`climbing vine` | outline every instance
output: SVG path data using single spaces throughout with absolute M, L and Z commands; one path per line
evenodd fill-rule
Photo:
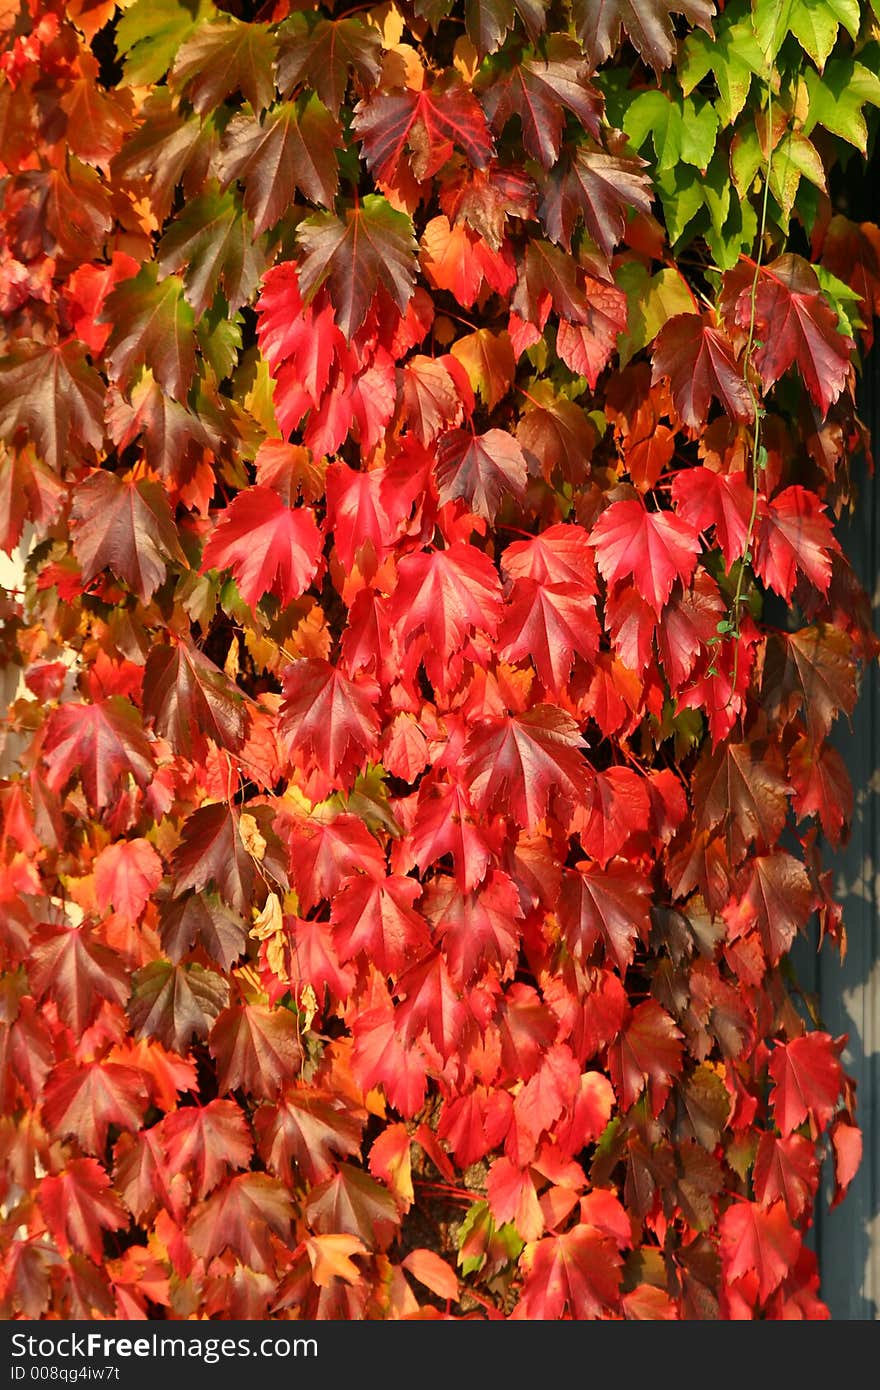
M 810 1232 L 826 1157 L 841 1200 L 860 1162 L 861 1139 L 844 1050 L 799 988 L 788 957 L 799 934 L 842 953 L 847 933 L 822 853 L 845 838 L 853 799 L 831 732 L 878 653 L 868 602 L 835 535 L 835 520 L 857 502 L 849 464 L 871 448 L 854 400 L 880 301 L 880 231 L 848 217 L 844 198 L 871 156 L 880 96 L 879 15 L 860 0 L 465 0 L 247 6 L 200 0 L 13 0 L 0 6 L 0 541 L 14 578 L 2 600 L 4 665 L 19 675 L 4 725 L 0 790 L 0 1310 L 5 1318 L 825 1318 Z

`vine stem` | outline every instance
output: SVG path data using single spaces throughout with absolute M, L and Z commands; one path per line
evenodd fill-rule
M 763 261 L 773 149 L 772 136 L 773 101 L 771 63 L 766 80 L 767 114 L 767 149 L 757 250 L 750 294 L 750 312 L 748 336 L 743 362 L 745 380 L 752 404 L 754 416 L 754 428 L 751 453 L 752 479 L 752 500 L 750 517 L 743 546 L 732 605 L 732 635 L 735 641 L 729 705 L 735 697 L 738 676 L 741 629 L 740 609 L 744 600 L 743 591 L 746 566 L 750 562 L 758 509 L 761 436 L 761 424 L 764 412 L 750 375 L 755 339 L 757 290 Z

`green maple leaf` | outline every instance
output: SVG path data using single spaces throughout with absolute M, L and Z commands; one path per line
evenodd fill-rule
M 703 202 L 708 212 L 709 222 L 702 232 L 718 269 L 729 269 L 752 247 L 757 230 L 757 213 L 746 195 L 747 189 L 737 196 L 737 185 L 732 184 L 728 152 L 719 147 L 700 183 Z
M 683 95 L 687 97 L 709 73 L 713 74 L 719 95 L 714 105 L 722 125 L 727 126 L 734 123 L 747 101 L 753 76 L 761 74 L 764 70 L 763 54 L 752 28 L 747 0 L 738 0 L 735 4 L 726 7 L 715 41 L 703 31 L 693 30 L 684 42 L 678 72 Z
M 854 39 L 858 36 L 861 16 L 858 0 L 795 0 L 789 22 L 790 32 L 794 34 L 801 46 L 821 70 L 824 66 L 837 40 L 840 23 L 844 26 Z
M 844 26 L 853 38 L 857 37 L 860 26 L 860 7 L 857 0 L 754 0 L 752 11 L 752 27 L 759 46 L 767 61 L 773 63 L 788 33 L 793 34 L 803 49 L 821 70 L 827 60 L 836 42 L 840 24 Z
M 866 326 L 858 311 L 862 301 L 860 293 L 834 275 L 819 263 L 814 268 L 824 295 L 838 315 L 840 332 L 855 339 L 857 329 L 862 329 Z
M 218 287 L 222 286 L 229 309 L 234 312 L 251 298 L 265 266 L 263 246 L 255 239 L 250 219 L 242 211 L 233 193 L 213 189 L 188 204 L 166 232 L 158 248 L 157 261 L 163 275 L 183 270 L 184 293 L 196 316 L 200 316 L 212 303 Z
M 687 98 L 682 104 L 671 101 L 662 91 L 649 91 L 640 94 L 629 106 L 624 116 L 623 129 L 639 151 L 650 136 L 657 160 L 657 171 L 671 170 L 681 161 L 700 169 L 706 169 L 715 149 L 719 118 L 710 102 L 698 104 Z
M 626 365 L 635 353 L 652 342 L 666 321 L 677 314 L 694 312 L 695 301 L 682 276 L 675 268 L 664 268 L 652 277 L 641 263 L 632 261 L 622 264 L 616 274 L 616 283 L 626 292 L 628 301 L 628 328 L 618 339 L 618 349 L 621 365 Z
M 192 5 L 180 0 L 134 0 L 133 4 L 123 12 L 116 29 L 116 45 L 119 52 L 126 55 L 123 67 L 123 81 L 129 85 L 149 86 L 164 77 L 182 46 L 199 24 L 218 16 L 212 0 L 193 0 Z
M 786 224 L 794 203 L 800 183 L 801 177 L 805 177 L 822 191 L 826 191 L 825 169 L 821 157 L 812 142 L 800 131 L 789 131 L 773 150 L 770 172 L 770 190 L 782 210 Z
M 822 76 L 811 69 L 806 70 L 805 79 L 809 100 L 809 113 L 803 128 L 805 136 L 809 136 L 818 124 L 848 142 L 866 154 L 868 132 L 862 108 L 867 103 L 880 106 L 880 78 L 862 63 L 847 59 L 836 59 L 829 62 Z
M 656 185 L 663 207 L 664 218 L 670 242 L 675 246 L 704 207 L 703 181 L 701 175 L 695 170 L 680 163 L 675 168 L 658 173 Z
M 133 380 L 141 367 L 146 365 L 169 395 L 178 400 L 185 397 L 195 372 L 194 313 L 185 296 L 184 282 L 176 275 L 169 275 L 159 281 L 159 265 L 150 262 L 135 276 L 119 285 L 106 300 L 102 319 L 114 324 L 107 345 L 107 356 L 113 377 L 126 384 Z

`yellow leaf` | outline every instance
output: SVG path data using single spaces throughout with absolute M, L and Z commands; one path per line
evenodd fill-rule
M 418 91 L 424 86 L 424 67 L 416 50 L 407 44 L 395 44 L 388 47 L 383 60 L 380 84 L 384 87 L 405 87 Z
M 267 843 L 259 830 L 258 824 L 254 816 L 244 812 L 239 819 L 239 835 L 242 843 L 249 854 L 258 861 L 262 861 L 266 851 Z
M 234 634 L 232 638 L 223 669 L 227 677 L 234 683 L 236 680 L 240 670 L 240 652 L 238 636 Z
M 283 935 L 279 932 L 270 939 L 267 946 L 266 957 L 267 963 L 274 976 L 279 979 L 283 979 L 286 973 L 285 960 L 285 944 Z
M 255 940 L 265 940 L 282 931 L 283 927 L 283 918 L 281 904 L 276 893 L 270 892 L 263 908 L 255 918 L 250 934 Z
M 361 1272 L 351 1259 L 352 1255 L 368 1253 L 362 1241 L 356 1237 L 344 1234 L 329 1234 L 306 1237 L 304 1242 L 312 1267 L 314 1282 L 321 1287 L 328 1287 L 335 1278 L 342 1278 L 353 1285 L 361 1281 Z
M 303 1032 L 308 1032 L 318 1010 L 318 1000 L 313 986 L 308 983 L 300 990 L 299 1007 L 304 1012 Z
M 453 66 L 462 76 L 467 84 L 471 86 L 481 63 L 481 59 L 474 45 L 466 35 L 462 35 L 456 41 L 453 51 Z
M 405 22 L 401 12 L 394 3 L 386 3 L 375 7 L 367 12 L 366 16 L 367 22 L 379 29 L 382 35 L 384 48 L 388 48 L 399 43 L 404 32 Z

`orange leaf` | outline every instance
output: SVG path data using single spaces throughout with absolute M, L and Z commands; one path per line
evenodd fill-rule
M 342 1234 L 329 1234 L 307 1237 L 304 1242 L 312 1266 L 313 1280 L 319 1287 L 327 1287 L 338 1277 L 352 1284 L 360 1282 L 361 1272 L 351 1259 L 351 1255 L 368 1253 L 362 1241 L 354 1236 Z
M 403 1261 L 403 1266 L 419 1281 L 439 1297 L 444 1299 L 453 1300 L 458 1299 L 459 1287 L 458 1280 L 454 1273 L 440 1256 L 427 1249 L 419 1248 L 411 1252 Z

